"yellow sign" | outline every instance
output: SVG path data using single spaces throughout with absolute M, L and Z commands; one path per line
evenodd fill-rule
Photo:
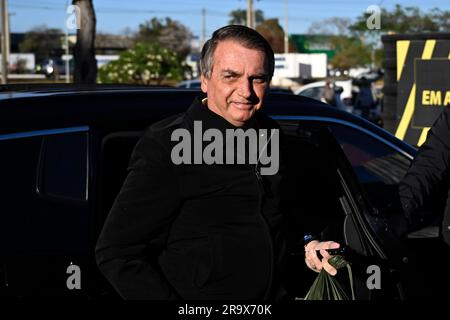
M 430 90 L 423 90 L 422 93 L 422 105 L 435 106 L 446 106 L 450 104 L 450 91 Z

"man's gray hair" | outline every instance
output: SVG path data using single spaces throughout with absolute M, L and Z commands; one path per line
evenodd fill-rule
M 267 67 L 269 72 L 269 77 L 268 81 L 270 81 L 274 72 L 274 53 L 270 45 L 263 36 L 253 29 L 240 25 L 228 25 L 217 30 L 213 33 L 212 38 L 205 42 L 201 54 L 200 66 L 201 74 L 208 79 L 210 79 L 212 73 L 214 53 L 219 43 L 226 40 L 232 40 L 237 42 L 249 49 L 259 50 L 265 54 Z

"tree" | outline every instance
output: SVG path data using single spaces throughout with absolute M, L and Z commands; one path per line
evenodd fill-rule
M 45 59 L 50 57 L 59 55 L 61 54 L 61 50 L 63 31 L 59 29 L 48 28 L 45 25 L 36 27 L 32 30 L 26 33 L 23 41 L 19 45 L 19 52 L 33 52 L 35 55 L 36 61 L 40 63 Z
M 284 53 L 284 32 L 283 28 L 279 24 L 278 19 L 274 18 L 275 19 L 268 19 L 264 20 L 261 24 L 256 27 L 256 31 L 258 31 L 270 44 L 275 54 L 276 53 Z M 294 48 L 293 44 L 289 41 L 289 52 L 294 52 L 293 47 Z
M 310 26 L 307 33 L 310 34 L 333 35 L 345 36 L 349 36 L 350 32 L 349 28 L 351 24 L 351 20 L 348 18 L 335 17 L 331 17 L 320 21 L 313 22 Z
M 164 20 L 156 18 L 154 18 L 139 25 L 139 30 L 135 38 L 136 42 L 158 43 L 163 47 L 175 52 L 184 58 L 190 53 L 190 43 L 193 38 L 193 35 L 188 28 L 179 22 L 166 17 Z
M 438 24 L 439 28 L 439 32 L 450 32 L 450 11 L 443 11 L 437 8 L 435 8 L 431 10 L 432 19 Z
M 97 50 L 101 50 L 106 48 L 121 49 L 127 49 L 132 47 L 134 43 L 134 42 L 132 38 L 126 35 L 116 35 L 99 32 L 97 32 L 96 35 L 95 41 L 95 45 Z
M 374 63 L 381 66 L 381 61 L 383 57 L 381 46 L 381 34 L 394 33 L 408 34 L 430 32 L 450 32 L 450 25 L 449 21 L 450 15 L 450 11 L 443 11 L 436 8 L 431 10 L 427 13 L 422 12 L 418 7 L 403 7 L 397 4 L 393 10 L 389 11 L 384 8 L 381 9 L 381 29 L 377 29 L 371 30 L 367 28 L 367 23 L 370 13 L 365 13 L 358 17 L 355 22 L 349 28 L 352 35 L 358 37 L 367 45 L 369 49 L 374 51 Z
M 191 70 L 181 57 L 174 52 L 166 48 L 161 47 L 158 43 L 137 43 L 133 48 L 123 52 L 118 60 L 111 62 L 99 69 L 99 83 L 131 83 L 147 85 L 154 84 L 160 84 L 164 81 L 169 80 L 178 81 L 184 78 L 185 74 Z
M 422 12 L 418 7 L 402 7 L 401 5 L 397 4 L 391 13 L 384 8 L 381 9 L 381 29 L 377 32 L 382 33 L 394 32 L 397 33 L 412 33 L 435 32 L 449 32 L 450 30 L 449 22 L 450 12 L 448 11 L 442 11 L 436 8 L 427 13 Z M 375 30 L 369 30 L 366 24 L 367 18 L 371 15 L 368 13 L 364 13 L 363 15 L 359 16 L 354 24 L 350 26 L 350 30 L 355 33 L 360 34 L 374 33 Z
M 344 69 L 348 69 L 352 67 L 361 66 L 365 66 L 371 62 L 371 53 L 370 48 L 360 41 L 358 38 L 354 37 L 337 36 L 330 39 L 331 43 L 334 49 L 336 49 L 336 53 L 333 57 L 330 62 L 335 68 Z
M 246 25 L 247 15 L 247 11 L 242 9 L 236 9 L 238 10 L 234 10 L 229 13 L 230 21 L 229 19 L 229 24 L 240 25 Z M 255 17 L 255 26 L 257 26 L 262 23 L 265 19 L 264 18 L 264 13 L 259 9 L 258 9 L 254 11 Z
M 77 39 L 74 51 L 74 83 L 95 83 L 97 75 L 97 62 L 95 56 L 95 44 L 96 22 L 96 18 L 92 0 L 73 0 L 73 5 L 77 6 L 80 10 L 80 25 L 77 31 Z

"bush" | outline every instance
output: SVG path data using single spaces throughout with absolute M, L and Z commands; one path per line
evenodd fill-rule
M 133 48 L 128 50 L 121 54 L 118 60 L 109 63 L 99 68 L 98 75 L 98 83 L 123 83 L 142 84 L 147 85 L 154 84 L 158 85 L 167 80 L 178 81 L 182 80 L 191 69 L 177 54 L 155 43 L 137 43 Z

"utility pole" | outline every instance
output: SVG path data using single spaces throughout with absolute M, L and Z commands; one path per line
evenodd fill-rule
M 256 13 L 255 13 L 256 11 L 254 6 L 252 4 L 252 28 L 256 29 Z
M 252 28 L 254 28 L 253 17 L 253 0 L 247 0 L 247 11 L 246 13 L 247 19 L 246 23 L 247 27 Z
M 1 64 L 2 80 L 2 84 L 6 84 L 7 82 L 7 74 L 8 70 L 7 69 L 8 65 L 7 56 L 7 37 L 6 33 L 7 27 L 7 17 L 6 4 L 6 0 L 0 0 L 0 5 L 1 27 L 1 59 L 2 57 Z
M 203 47 L 203 46 L 206 41 L 206 9 L 203 8 L 202 11 L 202 32 L 201 47 Z
M 5 1 L 6 19 L 6 32 L 5 30 L 6 38 L 6 49 L 7 65 L 9 65 L 10 59 L 10 18 L 8 3 L 8 0 Z
M 287 53 L 289 52 L 288 32 L 288 0 L 285 0 L 285 18 L 284 43 L 284 52 Z

